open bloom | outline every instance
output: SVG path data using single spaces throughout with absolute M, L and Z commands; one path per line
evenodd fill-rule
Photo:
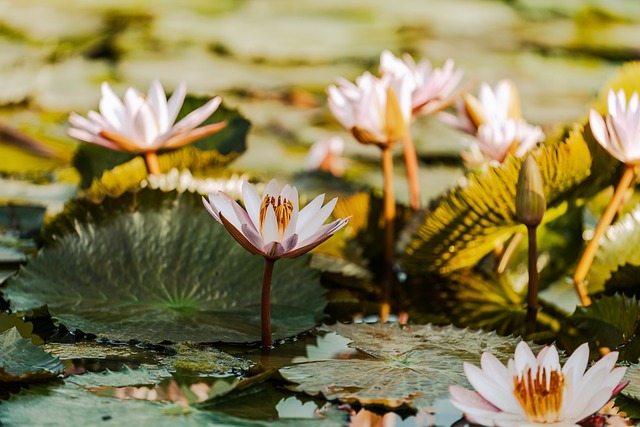
M 464 368 L 467 378 L 476 391 L 471 391 L 459 386 L 450 386 L 451 400 L 454 406 L 464 412 L 466 418 L 471 422 L 488 426 L 515 427 L 550 425 L 555 427 L 576 426 L 578 422 L 598 411 L 609 401 L 611 397 L 622 389 L 627 383 L 619 384 L 627 368 L 614 368 L 618 356 L 617 352 L 611 352 L 596 363 L 585 373 L 589 357 L 588 343 L 580 345 L 561 368 L 556 348 L 547 346 L 535 357 L 526 342 L 521 342 L 516 349 L 514 359 L 510 359 L 506 367 L 490 353 L 484 352 L 481 359 L 481 368 L 465 362 Z
M 187 86 L 182 82 L 168 100 L 159 81 L 153 80 L 146 96 L 134 88 L 127 89 L 122 101 L 105 81 L 102 85 L 102 95 L 99 105 L 99 112 L 89 111 L 88 119 L 72 112 L 69 119 L 72 127 L 66 132 L 71 136 L 80 140 L 99 145 L 110 149 L 138 153 L 154 152 L 162 148 L 177 148 L 220 130 L 225 126 L 225 122 L 211 124 L 196 128 L 204 121 L 212 115 L 221 103 L 221 97 L 215 97 L 199 108 L 193 111 L 177 123 L 174 124 L 185 98 Z
M 411 55 L 405 53 L 401 59 L 386 50 L 381 53 L 380 64 L 380 75 L 389 75 L 396 79 L 408 78 L 412 89 L 412 109 L 414 114 L 428 114 L 445 107 L 448 103 L 453 91 L 462 79 L 463 73 L 460 69 L 456 70 L 453 59 L 448 59 L 443 67 L 434 69 L 428 59 L 422 59 L 417 65 Z
M 280 191 L 276 180 L 271 180 L 267 185 L 261 198 L 253 185 L 245 181 L 242 187 L 244 210 L 238 203 L 222 192 L 209 195 L 209 199 L 203 198 L 203 203 L 210 214 L 227 229 L 230 233 L 242 246 L 253 254 L 260 254 L 270 259 L 293 258 L 304 254 L 326 240 L 347 223 L 348 219 L 340 219 L 328 224 L 324 224 L 336 205 L 337 197 L 323 206 L 324 194 L 317 197 L 304 208 L 299 210 L 297 189 L 286 184 Z
M 378 78 L 366 72 L 357 78 L 355 84 L 343 79 L 338 80 L 339 86 L 329 86 L 328 91 L 329 108 L 344 128 L 350 131 L 359 142 L 381 146 L 387 146 L 396 142 L 403 137 L 410 123 L 412 107 L 411 102 L 412 83 L 409 78 L 393 79 L 389 76 Z
M 626 164 L 640 164 L 640 113 L 638 93 L 634 91 L 627 105 L 625 92 L 621 89 L 616 93 L 610 89 L 608 96 L 608 113 L 605 119 L 595 110 L 590 111 L 590 126 L 595 138 L 610 154 Z

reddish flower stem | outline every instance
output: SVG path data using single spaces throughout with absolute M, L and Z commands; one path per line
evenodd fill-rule
M 272 348 L 272 338 L 270 312 L 270 293 L 273 269 L 276 259 L 265 258 L 262 286 L 261 303 L 261 328 L 262 348 Z
M 160 175 L 161 173 L 157 154 L 154 150 L 149 152 L 145 153 L 145 161 L 147 165 L 148 170 L 151 175 Z
M 419 210 L 421 206 L 420 195 L 419 171 L 417 154 L 415 148 L 412 137 L 408 130 L 403 139 L 403 146 L 406 172 L 410 195 L 410 203 L 413 210 Z
M 391 287 L 393 278 L 394 248 L 395 235 L 394 226 L 396 211 L 393 180 L 393 156 L 391 146 L 384 146 L 382 149 L 382 164 L 384 183 L 383 201 L 384 205 L 384 230 L 385 228 L 384 253 L 385 261 L 382 288 L 382 299 L 380 317 L 381 322 L 386 322 L 390 311 L 390 305 Z
M 590 306 L 591 300 L 584 282 L 594 258 L 601 239 L 604 235 L 608 227 L 612 222 L 615 215 L 624 202 L 626 192 L 630 187 L 635 176 L 635 169 L 634 165 L 626 165 L 626 168 L 616 188 L 612 198 L 601 217 L 594 231 L 593 237 L 588 243 L 580 259 L 573 278 L 578 295 L 583 306 Z
M 538 308 L 538 280 L 537 261 L 538 257 L 537 250 L 537 226 L 528 226 L 528 272 L 529 278 L 527 304 L 526 321 L 526 333 L 531 334 L 536 331 L 536 327 Z

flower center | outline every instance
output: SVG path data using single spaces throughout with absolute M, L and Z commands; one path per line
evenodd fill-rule
M 263 200 L 260 211 L 260 232 L 264 235 L 263 231 L 264 221 L 266 217 L 267 210 L 271 204 L 275 213 L 278 229 L 278 240 L 281 241 L 284 235 L 285 230 L 290 220 L 293 208 L 293 203 L 285 198 L 279 196 L 277 197 L 266 195 Z
M 565 376 L 560 372 L 555 370 L 548 372 L 543 368 L 539 367 L 534 375 L 529 367 L 521 376 L 514 376 L 514 393 L 522 406 L 528 419 L 533 422 L 540 423 L 551 423 L 559 421 L 562 404 L 563 391 L 565 382 Z

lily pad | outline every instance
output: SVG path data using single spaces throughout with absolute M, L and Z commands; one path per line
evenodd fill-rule
M 23 338 L 15 327 L 0 334 L 0 383 L 13 382 L 31 382 L 51 379 L 62 373 L 64 369 L 58 358 L 52 356 L 41 348 L 33 345 L 31 339 Z
M 434 210 L 428 213 L 424 222 L 414 232 L 400 261 L 405 268 L 411 271 L 425 271 L 443 273 L 472 265 L 512 235 L 520 225 L 515 216 L 515 190 L 522 159 L 510 156 L 501 166 L 491 167 L 482 175 L 468 174 L 468 184 L 464 187 L 455 188 L 445 196 Z M 566 140 L 550 146 L 543 146 L 533 152 L 542 175 L 548 207 L 556 207 L 570 197 L 575 197 L 576 188 L 590 175 L 592 159 L 590 148 L 583 135 L 582 129 L 576 128 Z M 551 209 L 545 215 L 546 222 L 561 214 L 562 210 Z
M 452 384 L 468 386 L 463 369 L 463 361 L 478 364 L 482 351 L 489 351 L 503 361 L 512 355 L 519 339 L 501 337 L 494 333 L 428 325 L 411 325 L 403 328 L 396 324 L 337 324 L 326 328 L 352 340 L 351 345 L 371 357 L 360 359 L 326 360 L 299 364 L 280 369 L 281 376 L 296 384 L 290 387 L 293 391 L 302 392 L 315 396 L 319 394 L 330 400 L 337 400 L 349 403 L 374 404 L 395 407 L 406 405 L 419 409 L 431 406 L 439 399 L 448 397 L 448 386 Z
M 14 308 L 20 310 L 48 303 L 50 314 L 69 327 L 78 328 L 89 333 L 102 334 L 114 339 L 127 340 L 217 342 L 252 342 L 260 340 L 260 286 L 263 270 L 263 258 L 251 255 L 238 245 L 223 227 L 214 221 L 202 206 L 198 196 L 147 190 L 98 206 L 85 217 L 87 221 L 77 221 L 72 231 L 57 236 L 53 245 L 45 248 L 2 289 Z M 325 303 L 317 271 L 309 267 L 309 256 L 278 261 L 274 271 L 272 297 L 272 326 L 276 340 L 296 335 L 314 327 L 321 316 Z
M 202 159 L 190 159 L 198 165 L 203 168 L 207 163 L 215 165 L 220 163 L 220 159 L 226 155 L 235 154 L 232 158 L 246 150 L 246 137 L 250 124 L 237 111 L 225 107 L 221 105 L 211 117 L 204 121 L 202 125 L 204 125 L 227 120 L 227 126 L 222 130 L 199 140 L 186 148 L 195 148 L 203 154 Z M 105 171 L 140 157 L 131 153 L 111 150 L 97 145 L 84 143 L 79 146 L 72 163 L 82 175 L 81 187 L 88 188 L 95 178 L 100 178 Z M 185 167 L 184 162 L 195 156 L 189 150 L 181 156 L 167 156 L 171 151 L 159 155 L 160 170 L 167 172 L 174 167 Z M 177 120 L 179 120 L 194 109 L 204 104 L 209 99 L 187 96 Z M 213 151 L 216 155 L 203 155 L 209 151 Z M 146 165 L 143 170 L 146 177 Z M 136 170 L 141 169 L 134 164 Z

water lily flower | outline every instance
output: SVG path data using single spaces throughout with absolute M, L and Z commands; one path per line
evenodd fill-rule
M 72 126 L 66 132 L 71 136 L 80 140 L 102 146 L 114 150 L 145 154 L 151 173 L 159 174 L 155 153 L 160 149 L 178 148 L 220 130 L 226 126 L 226 121 L 197 127 L 214 113 L 222 101 L 220 97 L 215 97 L 174 124 L 186 96 L 186 85 L 182 82 L 168 100 L 162 86 L 158 80 L 153 80 L 146 96 L 134 88 L 127 89 L 122 101 L 105 81 L 102 85 L 102 95 L 99 105 L 100 113 L 90 110 L 86 118 L 71 112 L 69 119 Z
M 610 154 L 626 164 L 640 164 L 640 113 L 638 92 L 634 91 L 627 104 L 625 92 L 621 89 L 616 93 L 610 89 L 608 96 L 608 113 L 605 119 L 595 110 L 590 110 L 590 127 L 595 138 Z
M 403 54 L 402 60 L 389 51 L 385 49 L 380 56 L 380 75 L 389 75 L 396 79 L 408 78 L 412 87 L 412 110 L 414 115 L 432 113 L 448 106 L 455 97 L 451 95 L 462 79 L 463 71 L 455 68 L 453 59 L 448 59 L 442 68 L 433 68 L 429 60 L 423 59 L 418 63 L 407 53 Z
M 477 131 L 477 140 L 480 150 L 488 159 L 502 163 L 509 152 L 518 157 L 522 157 L 538 143 L 543 141 L 545 137 L 540 127 L 531 125 L 523 121 L 518 121 L 509 119 L 501 122 L 481 124 Z
M 272 259 L 297 257 L 309 251 L 323 242 L 347 223 L 349 219 L 339 219 L 327 225 L 323 224 L 332 212 L 337 202 L 337 197 L 323 206 L 324 194 L 318 196 L 300 211 L 299 209 L 297 188 L 286 185 L 280 190 L 275 179 L 268 183 L 261 198 L 254 186 L 245 181 L 242 188 L 244 210 L 239 204 L 224 193 L 210 194 L 208 200 L 203 197 L 204 205 L 212 216 L 223 225 L 242 246 L 253 254 L 258 254 Z
M 577 426 L 580 421 L 600 410 L 608 401 L 627 384 L 620 382 L 627 368 L 614 368 L 618 356 L 617 352 L 610 352 L 585 372 L 589 357 L 589 350 L 587 342 L 577 348 L 561 369 L 557 349 L 553 346 L 545 346 L 536 357 L 524 341 L 517 345 L 514 358 L 505 366 L 494 356 L 486 351 L 481 357 L 481 368 L 465 362 L 464 368 L 467 378 L 476 391 L 472 391 L 459 386 L 450 385 L 451 403 L 463 413 L 470 422 L 489 426 L 510 427 L 533 427 L 543 425 L 558 427 Z
M 345 129 L 349 130 L 358 141 L 365 144 L 373 144 L 383 147 L 391 146 L 400 140 L 404 135 L 410 123 L 412 109 L 411 104 L 411 95 L 412 87 L 411 82 L 408 78 L 397 80 L 393 79 L 389 76 L 378 78 L 366 72 L 357 78 L 355 84 L 345 79 L 338 79 L 339 86 L 332 85 L 328 89 L 328 100 L 330 110 Z
M 614 194 L 602 215 L 594 231 L 592 239 L 588 243 L 578 263 L 573 279 L 578 294 L 583 305 L 588 306 L 591 302 L 585 283 L 587 275 L 594 258 L 601 239 L 604 235 L 608 226 L 612 223 L 616 213 L 625 204 L 627 191 L 632 188 L 636 173 L 636 168 L 640 161 L 640 113 L 638 93 L 634 91 L 627 104 L 625 92 L 621 89 L 617 93 L 610 89 L 608 95 L 608 113 L 605 119 L 595 110 L 590 110 L 590 126 L 595 139 L 613 156 L 625 164 L 625 169 L 616 187 Z
M 345 168 L 344 160 L 341 156 L 344 150 L 345 144 L 343 138 L 336 136 L 316 141 L 310 148 L 305 160 L 305 166 L 308 171 L 320 170 L 328 172 L 336 176 L 342 176 Z
M 324 194 L 320 195 L 301 210 L 299 206 L 297 189 L 287 184 L 280 190 L 275 178 L 268 183 L 261 197 L 253 185 L 245 181 L 242 190 L 245 209 L 224 193 L 210 194 L 208 200 L 203 197 L 203 203 L 208 212 L 219 222 L 224 225 L 227 230 L 242 246 L 254 255 L 261 255 L 265 258 L 262 288 L 261 315 L 262 341 L 263 347 L 271 347 L 272 343 L 270 315 L 270 293 L 273 268 L 276 261 L 281 258 L 294 258 L 311 250 L 326 240 L 347 223 L 349 218 L 336 220 L 328 224 L 324 224 L 338 202 L 336 197 L 323 206 Z

